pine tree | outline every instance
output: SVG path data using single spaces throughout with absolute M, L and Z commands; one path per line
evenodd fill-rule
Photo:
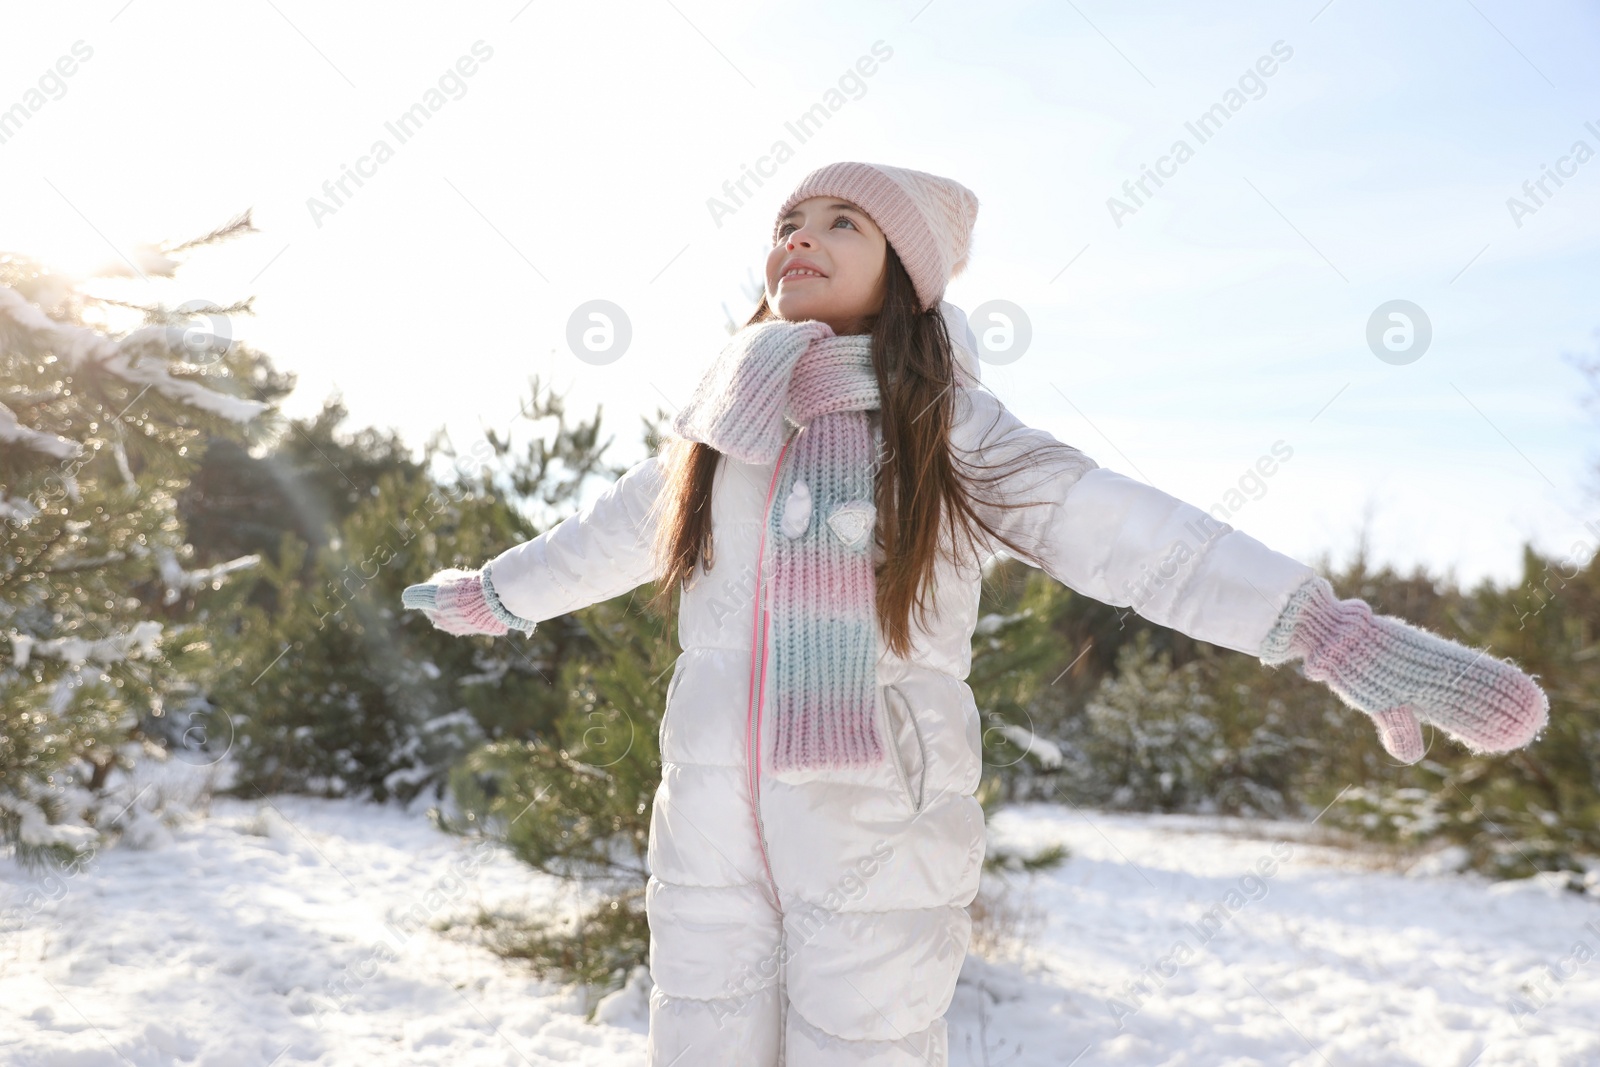
M 0 610 L 12 654 L 0 667 L 0 842 L 15 845 L 25 862 L 64 853 L 93 840 L 97 816 L 117 816 L 99 797 L 116 769 L 126 769 L 203 681 L 213 654 L 206 609 L 225 608 L 234 591 L 223 589 L 227 575 L 255 562 L 247 556 L 196 569 L 174 501 L 198 463 L 208 434 L 244 442 L 281 384 L 262 355 L 229 337 L 229 317 L 249 312 L 248 302 L 227 307 L 127 303 L 88 292 L 88 280 L 63 276 L 20 254 L 0 255 L 0 476 L 0 510 L 8 546 L 0 572 Z M 142 248 L 130 262 L 97 274 L 172 277 L 185 252 L 254 230 L 247 213 L 212 233 L 179 246 Z M 118 337 L 105 323 L 113 316 L 139 312 L 143 324 Z M 194 329 L 191 312 L 210 319 L 211 330 Z
M 1494 878 L 1527 877 L 1541 871 L 1568 871 L 1570 888 L 1600 892 L 1600 806 L 1600 659 L 1594 655 L 1596 623 L 1600 618 L 1600 573 L 1590 547 L 1580 543 L 1566 558 L 1545 557 L 1524 544 L 1522 578 L 1503 589 L 1485 580 L 1468 596 L 1451 588 L 1436 596 L 1440 609 L 1416 618 L 1431 629 L 1493 655 L 1507 657 L 1536 678 L 1550 697 L 1550 725 L 1533 745 L 1504 755 L 1475 756 L 1430 726 L 1423 726 L 1428 753 L 1414 766 L 1398 767 L 1379 749 L 1341 780 L 1345 786 L 1325 820 L 1379 841 L 1410 847 L 1447 843 L 1459 847 L 1464 865 Z M 1410 583 L 1398 583 L 1387 569 L 1365 577 L 1377 610 L 1386 611 Z M 1377 748 L 1363 723 L 1360 749 Z
M 1063 705 L 1070 705 L 1086 673 L 1095 667 L 1096 634 L 1077 622 L 1086 617 L 1078 601 L 1087 602 L 1041 571 L 1003 554 L 987 566 L 980 601 L 980 618 L 974 632 L 972 668 L 967 678 L 980 714 L 984 780 L 979 795 L 990 809 L 1003 801 L 1052 797 L 1057 742 L 1062 736 Z
M 644 907 L 650 811 L 661 776 L 659 733 L 676 652 L 675 624 L 637 607 L 651 594 L 651 582 L 630 594 L 575 613 L 594 645 L 594 655 L 570 661 L 560 673 L 559 687 L 569 702 L 550 729 L 530 739 L 498 741 L 479 750 L 451 775 L 451 790 L 465 817 L 454 828 L 476 827 L 506 841 L 515 855 L 534 868 L 569 881 L 581 900 L 569 921 L 540 921 L 521 916 L 483 916 L 498 948 L 505 955 L 528 960 L 536 971 L 606 990 L 618 987 L 633 969 L 647 961 L 649 940 Z
M 412 482 L 425 476 L 425 464 L 412 459 L 410 447 L 396 433 L 371 429 L 349 432 L 341 427 L 349 412 L 337 395 L 324 400 L 322 410 L 311 419 L 273 420 L 270 435 L 250 451 L 228 438 L 211 439 L 199 466 L 179 497 L 179 510 L 199 561 L 223 560 L 249 554 L 270 555 L 279 552 L 283 533 L 290 532 L 313 552 L 332 542 L 351 515 L 377 492 L 380 478 L 390 473 Z
M 413 462 L 402 445 L 372 433 L 340 434 L 343 407 L 329 406 L 313 424 L 297 424 L 270 455 L 240 466 L 250 483 L 268 490 L 297 518 L 280 520 L 279 544 L 258 569 L 261 587 L 241 615 L 228 648 L 234 669 L 219 678 L 210 697 L 237 727 L 235 793 L 287 791 L 408 801 L 427 789 L 442 797 L 447 771 L 473 748 L 488 741 L 533 739 L 560 717 L 570 698 L 551 683 L 568 657 L 585 653 L 586 642 L 570 620 L 549 620 L 533 635 L 457 637 L 435 629 L 423 614 L 400 608 L 401 590 L 446 566 L 473 568 L 535 533 L 516 503 L 529 500 L 551 510 L 574 510 L 584 475 L 613 472 L 599 460 L 600 418 L 569 424 L 563 402 L 533 378 L 531 397 L 520 406 L 525 418 L 555 421 L 553 440 L 537 439 L 516 455 L 507 431 L 492 427 L 462 456 L 442 431 L 426 444 L 421 462 Z M 237 501 L 240 522 L 212 527 L 219 541 L 262 536 L 271 528 L 257 518 L 265 510 L 249 499 Z M 450 460 L 453 474 L 436 475 L 440 460 Z

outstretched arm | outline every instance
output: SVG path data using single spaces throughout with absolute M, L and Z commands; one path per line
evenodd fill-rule
M 951 442 L 973 462 L 989 465 L 1033 457 L 1021 471 L 1004 479 L 1003 497 L 1043 501 L 1039 506 L 986 513 L 1005 534 L 1034 550 L 1032 562 L 1077 592 L 1115 606 L 1130 607 L 1143 617 L 1196 638 L 1254 656 L 1270 667 L 1301 657 L 1304 677 L 1325 683 L 1345 704 L 1372 717 L 1386 751 L 1404 763 L 1416 763 L 1425 752 L 1419 723 L 1431 721 L 1474 752 L 1505 752 L 1527 745 L 1548 722 L 1548 697 L 1533 679 L 1514 665 L 1390 616 L 1376 616 L 1362 599 L 1338 600 L 1330 584 L 1308 566 L 1273 550 L 1188 503 L 1097 464 L 1076 449 L 1062 449 L 1050 433 L 1024 425 L 991 392 L 963 389 Z
M 663 480 L 659 456 L 652 455 L 636 464 L 588 506 L 534 538 L 500 553 L 477 571 L 442 570 L 426 583 L 408 588 L 403 595 L 404 606 L 423 609 L 439 628 L 455 633 L 503 634 L 514 628 L 531 634 L 538 623 L 623 594 L 654 577 L 651 551 L 654 529 L 651 513 Z
M 1042 430 L 1023 424 L 991 391 L 960 390 L 952 444 L 968 462 L 1008 471 L 991 493 L 1007 501 L 1038 501 L 1032 507 L 980 509 L 997 528 L 1032 552 L 1025 559 L 1075 591 L 1112 606 L 1128 607 L 1148 620 L 1204 641 L 1257 656 L 1262 642 L 1298 586 L 1315 574 L 1313 568 L 1276 551 L 1185 501 L 1108 468 Z

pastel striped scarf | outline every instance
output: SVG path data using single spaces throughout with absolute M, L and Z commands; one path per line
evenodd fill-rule
M 766 685 L 774 718 L 773 741 L 765 759 L 774 770 L 875 765 L 886 757 L 876 724 L 878 638 L 873 563 L 877 447 L 867 412 L 880 406 L 869 335 L 836 336 L 825 322 L 770 320 L 739 330 L 719 355 L 673 423 L 674 432 L 751 464 L 772 463 L 797 426 L 768 522 L 767 538 L 773 544 L 770 586 L 774 661 Z

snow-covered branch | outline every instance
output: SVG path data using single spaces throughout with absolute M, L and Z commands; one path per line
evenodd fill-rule
M 198 589 L 221 579 L 233 572 L 253 567 L 260 562 L 260 554 L 251 554 L 195 571 L 184 571 L 170 548 L 157 548 L 158 565 L 166 591 L 164 602 L 169 604 L 176 601 L 183 590 Z
M 37 430 L 21 424 L 12 410 L 0 402 L 0 442 L 20 445 L 59 459 L 67 459 L 77 454 L 83 448 L 78 442 L 55 434 Z
M 1059 768 L 1064 763 L 1064 757 L 1060 747 L 1053 742 L 1041 737 L 1025 727 L 1014 724 L 1006 724 L 999 727 L 999 732 L 1028 755 L 1033 756 L 1043 768 L 1052 769 Z
M 159 246 L 147 243 L 135 245 L 130 261 L 112 260 L 94 272 L 99 277 L 136 277 L 146 278 L 150 276 L 173 277 L 181 264 L 179 260 L 172 258 Z
M 0 793 L 0 812 L 8 813 L 19 822 L 17 838 L 25 844 L 37 846 L 64 845 L 74 848 L 89 846 L 97 837 L 98 831 L 80 822 L 74 824 L 52 823 L 44 810 L 31 800 L 13 793 Z
M 39 509 L 31 501 L 21 497 L 8 497 L 0 489 L 0 519 L 21 523 L 29 521 L 38 515 Z
M 147 620 L 136 623 L 131 631 L 93 640 L 72 636 L 40 641 L 29 635 L 17 633 L 10 634 L 14 666 L 20 669 L 26 666 L 32 655 L 46 656 L 77 665 L 92 659 L 105 664 L 126 660 L 136 647 L 142 657 L 151 655 L 160 640 L 163 623 Z
M 127 559 L 126 553 L 115 551 L 101 556 L 60 561 L 44 569 L 44 573 L 54 575 L 100 569 L 110 564 L 122 562 Z
M 246 423 L 269 408 L 264 402 L 227 395 L 195 381 L 174 378 L 161 361 L 145 359 L 134 365 L 134 357 L 142 347 L 154 347 L 166 353 L 173 352 L 168 329 L 157 324 L 136 329 L 119 341 L 95 330 L 53 320 L 14 289 L 0 285 L 0 314 L 17 326 L 36 335 L 41 345 L 58 355 L 70 370 L 90 361 L 129 384 L 153 388 L 165 396 L 238 423 Z

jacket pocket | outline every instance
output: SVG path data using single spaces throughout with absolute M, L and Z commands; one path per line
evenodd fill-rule
M 676 661 L 666 694 L 658 727 L 658 757 L 664 758 L 666 728 L 675 693 L 685 670 L 685 656 L 681 652 Z
M 897 685 L 882 686 L 888 734 L 887 741 L 891 760 L 905 796 L 914 814 L 920 813 L 925 802 L 924 794 L 927 764 L 927 748 L 916 716 Z

